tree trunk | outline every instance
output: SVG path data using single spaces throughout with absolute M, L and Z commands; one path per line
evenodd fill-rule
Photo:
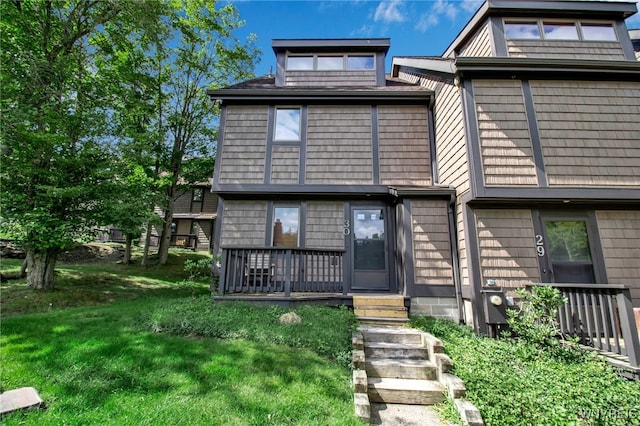
M 173 196 L 174 191 L 171 189 L 171 193 L 168 198 L 167 205 L 165 210 L 163 228 L 162 233 L 160 237 L 160 242 L 159 246 L 158 253 L 159 264 L 162 265 L 166 264 L 168 259 L 168 253 L 171 237 L 172 231 L 171 227 L 173 218 L 174 203 Z
M 132 243 L 134 236 L 128 235 L 125 236 L 126 239 L 125 242 L 125 251 L 124 256 L 123 263 L 127 265 L 131 263 L 131 253 Z
M 19 275 L 19 278 L 26 278 L 27 274 L 27 266 L 28 266 L 27 262 L 27 258 L 25 257 L 24 261 L 23 261 Z
M 141 266 L 148 266 L 148 258 L 152 234 L 151 236 L 152 230 L 152 224 L 150 221 L 147 225 L 144 248 L 143 249 L 143 255 L 141 263 Z
M 27 251 L 27 285 L 35 290 L 53 290 L 55 284 L 54 277 L 54 270 L 58 254 L 58 250 L 51 249 L 43 251 Z

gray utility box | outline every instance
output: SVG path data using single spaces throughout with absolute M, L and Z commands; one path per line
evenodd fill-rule
M 486 287 L 481 289 L 482 298 L 484 311 L 487 325 L 498 325 L 507 324 L 506 308 L 507 302 L 504 292 L 500 287 Z

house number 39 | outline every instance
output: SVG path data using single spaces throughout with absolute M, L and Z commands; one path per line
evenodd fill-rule
M 535 236 L 536 242 L 536 250 L 539 257 L 541 257 L 545 255 L 545 251 L 543 237 L 543 236 L 538 234 Z
M 343 227 L 343 234 L 346 236 L 350 235 L 350 221 L 348 220 L 344 220 Z

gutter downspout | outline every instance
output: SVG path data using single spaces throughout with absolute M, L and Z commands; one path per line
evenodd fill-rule
M 456 296 L 456 300 L 458 307 L 459 316 L 458 320 L 459 324 L 464 324 L 464 318 L 461 283 L 460 270 L 460 265 L 458 253 L 458 243 L 455 216 L 456 194 L 451 194 L 448 206 L 448 218 L 450 243 L 453 266 L 453 274 Z

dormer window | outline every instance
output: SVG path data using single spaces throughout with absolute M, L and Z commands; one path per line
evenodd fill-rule
M 593 41 L 617 41 L 616 33 L 612 24 L 606 23 L 581 22 L 569 21 L 561 22 L 563 21 L 522 20 L 524 21 L 515 20 L 513 21 L 505 21 L 504 26 L 505 34 L 507 39 L 536 40 L 570 40 Z
M 579 40 L 577 28 L 573 22 L 569 23 L 547 22 L 543 23 L 544 34 L 544 38 L 548 40 Z
M 505 34 L 508 39 L 540 39 L 540 33 L 537 21 L 532 21 L 530 22 L 505 22 Z
M 587 23 L 582 23 L 581 26 L 582 35 L 584 40 L 593 41 L 617 41 L 617 38 L 615 30 L 612 25 L 608 25 Z
M 374 55 L 362 54 L 344 54 L 340 55 L 300 55 L 289 55 L 286 62 L 288 71 L 308 71 L 312 70 L 323 71 L 339 71 L 348 70 L 352 71 L 359 70 L 375 70 L 375 64 Z

